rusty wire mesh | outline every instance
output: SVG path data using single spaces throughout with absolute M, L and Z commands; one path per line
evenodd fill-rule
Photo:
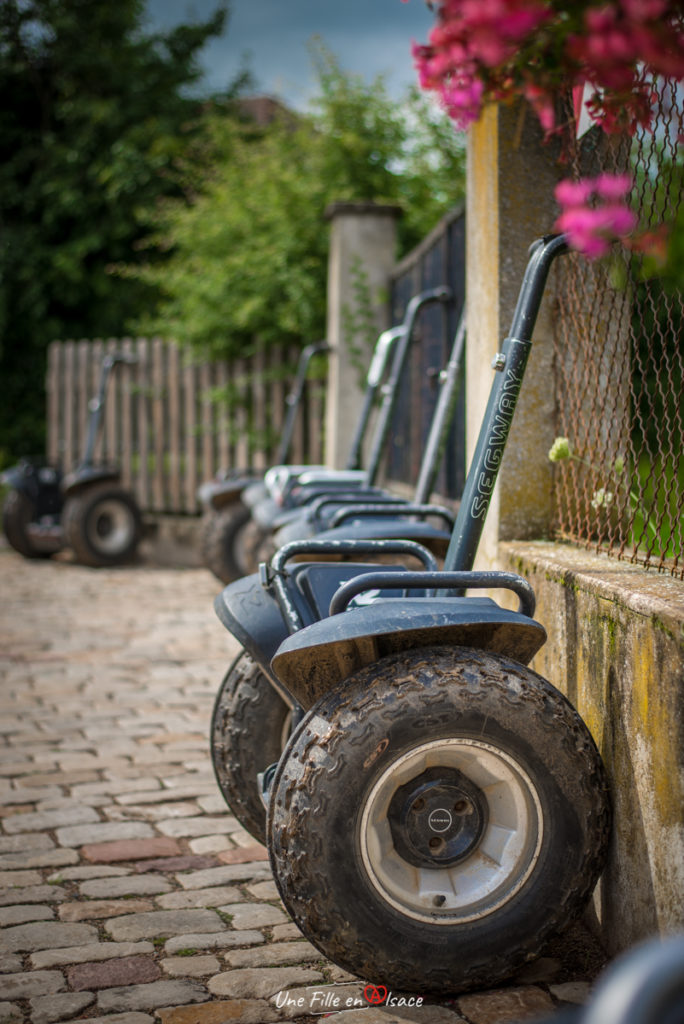
M 684 466 L 682 458 L 684 419 L 682 410 L 684 294 L 671 282 L 658 277 L 645 254 L 621 248 L 608 259 L 591 263 L 576 254 L 560 262 L 556 325 L 557 435 L 569 439 L 572 456 L 557 464 L 555 476 L 557 536 L 684 578 Z M 683 175 L 684 93 L 675 83 L 654 81 L 654 122 L 651 131 L 639 130 L 632 139 L 611 140 L 594 128 L 578 142 L 572 133 L 568 146 L 574 176 L 631 171 L 634 181 L 630 203 L 640 216 L 640 229 L 657 232 L 662 223 L 684 215 L 681 196 Z

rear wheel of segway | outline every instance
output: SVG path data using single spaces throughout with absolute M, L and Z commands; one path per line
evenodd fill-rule
M 35 547 L 28 535 L 27 528 L 35 516 L 35 507 L 33 502 L 26 494 L 14 489 L 7 494 L 3 506 L 3 531 L 8 542 L 13 549 L 26 558 L 33 558 L 48 557 L 49 553 L 42 552 Z
M 566 698 L 530 669 L 500 656 L 462 648 L 433 648 L 392 655 L 358 672 L 311 708 L 282 757 L 271 791 L 269 845 L 275 879 L 286 907 L 308 939 L 339 966 L 373 982 L 404 991 L 450 993 L 500 981 L 540 952 L 546 939 L 569 922 L 587 901 L 604 863 L 610 816 L 603 766 L 590 734 Z
M 94 567 L 114 565 L 128 561 L 134 554 L 142 534 L 141 514 L 133 497 L 126 491 L 110 483 L 104 483 L 87 487 L 66 499 L 62 520 L 65 540 L 68 546 L 72 548 L 78 561 L 85 565 Z
M 250 510 L 239 501 L 217 511 L 208 513 L 202 526 L 201 539 L 201 552 L 204 565 L 222 582 L 226 584 L 250 573 L 248 553 L 243 550 L 244 535 L 251 518 Z
M 243 651 L 232 664 L 225 675 L 215 701 L 211 724 L 211 752 L 215 775 L 223 796 L 234 815 L 248 832 L 261 843 L 266 843 L 266 812 L 260 796 L 257 775 L 279 759 L 288 738 L 291 710 L 247 653 Z

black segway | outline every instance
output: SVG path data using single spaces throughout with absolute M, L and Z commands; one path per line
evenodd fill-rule
M 134 554 L 142 535 L 142 517 L 134 496 L 121 486 L 121 474 L 116 466 L 95 463 L 94 459 L 96 442 L 101 428 L 108 381 L 115 365 L 136 363 L 135 357 L 120 353 L 105 356 L 101 367 L 98 391 L 89 404 L 90 411 L 84 455 L 79 464 L 65 476 L 59 467 L 49 466 L 37 460 L 23 459 L 15 466 L 3 473 L 3 481 L 11 486 L 3 507 L 3 527 L 6 538 L 12 547 L 27 558 L 47 557 L 66 547 L 72 548 L 79 562 L 93 567 L 113 565 L 129 560 Z
M 314 469 L 292 472 L 287 466 L 275 467 L 266 474 L 265 483 L 269 492 L 266 500 L 259 494 L 256 501 L 250 493 L 244 497 L 252 509 L 253 518 L 259 525 L 265 537 L 272 535 L 292 522 L 299 522 L 302 517 L 302 508 L 318 501 L 332 499 L 345 503 L 371 500 L 379 504 L 397 504 L 397 498 L 378 487 L 377 480 L 403 373 L 405 369 L 418 317 L 426 306 L 437 303 L 445 306 L 452 301 L 452 291 L 444 285 L 414 295 L 407 304 L 402 324 L 391 330 L 394 346 L 390 371 L 382 386 L 382 399 L 371 441 L 367 465 L 364 471 L 343 471 Z M 360 465 L 362 438 L 379 382 L 379 374 L 373 374 L 374 359 L 369 372 L 361 425 L 357 428 L 347 467 Z
M 268 806 L 268 844 L 275 880 L 286 907 L 307 938 L 343 969 L 396 990 L 449 993 L 498 982 L 540 953 L 546 940 L 578 914 L 593 890 L 605 860 L 610 820 L 606 776 L 590 731 L 564 695 L 526 666 L 545 640 L 544 627 L 534 620 L 534 594 L 528 582 L 513 573 L 473 571 L 472 566 L 506 442 L 531 345 L 532 332 L 552 259 L 567 249 L 562 235 L 541 239 L 532 248 L 510 333 L 494 366 L 497 372 L 442 572 L 435 572 L 424 548 L 425 572 L 406 572 L 397 566 L 291 561 L 327 543 L 316 539 L 287 545 L 260 574 L 226 587 L 215 603 L 220 620 L 244 646 L 265 679 L 303 713 L 274 769 L 263 774 L 262 787 Z M 518 611 L 508 611 L 489 598 L 463 596 L 466 590 L 507 589 L 519 596 Z M 407 541 L 338 541 L 357 552 L 422 548 Z
M 446 553 L 454 518 L 448 509 L 428 503 L 443 454 L 454 410 L 465 342 L 464 318 L 461 317 L 447 364 L 440 375 L 441 384 L 412 503 L 362 504 L 358 493 L 345 504 L 338 496 L 321 498 L 302 508 L 299 518 L 292 521 L 275 536 L 285 544 L 291 540 L 318 534 L 318 540 L 327 542 L 313 551 L 307 545 L 303 556 L 309 560 L 318 556 L 325 560 L 352 558 L 358 548 L 337 544 L 342 541 L 409 539 L 417 541 L 439 557 Z M 257 783 L 258 775 L 280 757 L 293 723 L 292 699 L 271 686 L 258 665 L 244 650 L 230 666 L 222 681 L 214 704 L 211 727 L 212 753 L 216 776 L 225 799 L 245 828 L 260 841 L 266 841 L 266 815 Z M 371 552 L 396 559 L 413 553 L 402 547 L 395 551 Z M 322 515 L 328 506 L 337 510 L 330 522 L 331 529 L 325 530 Z
M 465 311 L 459 320 L 452 347 L 445 366 L 439 374 L 440 384 L 413 497 L 409 501 L 382 494 L 382 502 L 376 502 L 372 493 L 364 502 L 362 493 L 340 498 L 333 494 L 324 495 L 301 508 L 298 515 L 293 518 L 274 535 L 276 549 L 293 541 L 315 536 L 322 540 L 357 539 L 409 539 L 419 541 L 440 557 L 445 555 L 454 521 L 451 510 L 441 505 L 429 504 L 444 454 L 456 406 L 459 381 L 464 359 L 465 341 Z M 371 465 L 379 465 L 381 447 L 371 460 Z
M 203 485 L 198 494 L 205 507 L 212 506 L 214 514 L 205 517 L 202 545 L 204 563 L 224 582 L 229 582 L 255 569 L 259 559 L 273 550 L 272 544 L 265 544 L 273 531 L 298 513 L 297 508 L 319 496 L 334 493 L 341 497 L 363 493 L 368 497 L 375 494 L 377 501 L 392 501 L 374 484 L 394 405 L 397 387 L 417 318 L 421 310 L 430 303 L 451 301 L 451 291 L 445 287 L 438 287 L 414 296 L 409 300 L 402 324 L 380 333 L 367 375 L 361 413 L 355 429 L 345 469 L 336 470 L 321 466 L 287 465 L 282 461 L 269 469 L 263 477 Z M 366 470 L 361 469 L 362 453 L 377 394 L 381 389 L 383 398 L 371 444 L 371 457 Z M 389 380 L 382 381 L 391 351 L 403 348 L 404 356 L 394 356 Z M 288 449 L 281 445 L 281 454 Z

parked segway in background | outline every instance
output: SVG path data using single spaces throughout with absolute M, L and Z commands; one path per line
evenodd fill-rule
M 273 539 L 275 550 L 292 541 L 315 536 L 322 540 L 357 539 L 411 539 L 423 544 L 440 557 L 446 553 L 454 520 L 453 514 L 446 507 L 429 503 L 439 471 L 456 407 L 457 388 L 464 359 L 465 335 L 465 311 L 460 318 L 451 351 L 445 366 L 439 373 L 439 389 L 412 500 L 408 501 L 392 496 L 383 495 L 383 503 L 376 503 L 372 495 L 364 502 L 362 494 L 341 498 L 335 495 L 324 495 L 300 509 L 297 517 L 292 519 L 276 533 Z M 379 460 L 383 438 L 376 458 Z
M 197 496 L 204 510 L 204 519 L 201 532 L 200 546 L 203 563 L 221 582 L 228 583 L 250 571 L 250 540 L 245 534 L 245 528 L 250 520 L 250 511 L 240 499 L 246 487 L 262 485 L 263 475 L 244 470 L 233 469 L 220 473 L 215 479 L 206 482 L 198 489 Z M 276 459 L 277 463 L 285 463 L 289 453 L 309 367 L 314 357 L 330 350 L 326 342 L 322 341 L 305 346 L 299 357 L 294 384 L 286 399 L 287 411 Z
M 119 353 L 105 356 L 101 368 L 98 393 L 89 403 L 90 411 L 84 455 L 77 467 L 64 476 L 60 468 L 25 459 L 2 474 L 2 479 L 11 489 L 5 500 L 3 511 L 3 529 L 10 546 L 26 557 L 46 557 L 66 547 L 72 548 L 79 562 L 93 567 L 118 564 L 132 558 L 142 534 L 141 513 L 131 493 L 121 486 L 119 468 L 94 462 L 96 442 L 101 428 L 108 379 L 115 365 L 136 363 L 135 357 Z
M 374 428 L 367 465 L 364 471 L 335 470 L 316 467 L 298 471 L 286 466 L 275 467 L 266 474 L 265 481 L 269 494 L 267 498 L 247 493 L 243 499 L 250 505 L 254 519 L 266 536 L 272 535 L 292 521 L 301 519 L 302 509 L 321 499 L 336 499 L 342 502 L 371 501 L 386 504 L 397 504 L 398 498 L 378 487 L 377 480 L 402 377 L 407 361 L 418 317 L 427 306 L 439 303 L 444 307 L 453 300 L 451 289 L 444 285 L 414 295 L 407 304 L 402 324 L 390 330 L 394 345 L 391 365 L 387 380 L 382 385 L 382 401 Z M 364 430 L 379 382 L 377 375 L 373 373 L 375 358 L 369 371 L 362 421 Z M 358 427 L 347 465 L 359 465 L 362 445 Z
M 332 491 L 342 496 L 364 490 L 368 496 L 375 493 L 378 501 L 387 500 L 369 480 L 376 477 L 393 407 L 394 395 L 399 379 L 394 360 L 390 381 L 382 382 L 390 354 L 403 341 L 407 349 L 419 311 L 428 303 L 451 301 L 451 291 L 441 286 L 413 297 L 408 304 L 403 323 L 384 332 L 378 338 L 367 376 L 361 414 L 354 433 L 345 470 L 335 470 L 322 466 L 287 465 L 282 460 L 267 471 L 263 478 L 246 478 L 204 484 L 198 493 L 202 503 L 214 511 L 206 517 L 202 545 L 204 564 L 225 583 L 255 570 L 261 554 L 261 546 L 277 526 L 298 513 L 291 511 L 307 500 Z M 373 453 L 367 470 L 361 470 L 363 448 L 377 394 L 382 389 L 383 401 L 374 434 Z M 303 352 L 301 383 L 302 388 L 307 370 Z M 286 436 L 280 452 L 285 451 L 290 439 Z M 291 430 L 294 424 L 293 415 L 289 421 Z
M 534 594 L 529 583 L 514 573 L 474 571 L 472 567 L 520 390 L 537 314 L 552 259 L 567 249 L 562 235 L 539 240 L 532 248 L 510 333 L 494 366 L 497 371 L 442 571 L 404 572 L 401 567 L 293 561 L 327 544 L 317 539 L 289 544 L 260 574 L 227 586 L 215 602 L 218 616 L 274 687 L 292 704 L 294 721 L 304 711 L 276 765 L 261 777 L 268 808 L 268 846 L 276 884 L 287 909 L 306 937 L 343 969 L 398 991 L 450 993 L 501 981 L 542 951 L 545 942 L 579 913 L 592 892 L 606 859 L 610 814 L 604 768 L 590 732 L 564 695 L 526 666 L 547 638 L 543 626 L 534 620 Z M 489 598 L 462 596 L 467 589 L 508 589 L 519 596 L 518 611 L 508 611 Z M 333 541 L 363 555 L 393 546 L 430 553 L 409 541 Z M 264 744 L 264 722 L 257 739 Z

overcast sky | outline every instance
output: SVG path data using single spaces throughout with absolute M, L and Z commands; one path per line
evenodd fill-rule
M 242 67 L 244 55 L 257 81 L 257 92 L 280 96 L 293 107 L 304 108 L 315 89 L 307 45 L 312 36 L 319 35 L 338 58 L 345 71 L 362 74 L 369 82 L 379 73 L 384 73 L 390 94 L 399 96 L 416 80 L 411 57 L 411 40 L 425 42 L 433 19 L 423 0 L 336 0 L 230 0 L 231 14 L 223 36 L 206 47 L 203 58 L 207 86 L 215 90 L 226 86 Z M 148 24 L 150 29 L 162 29 L 186 20 L 204 19 L 217 7 L 215 0 L 147 0 Z

